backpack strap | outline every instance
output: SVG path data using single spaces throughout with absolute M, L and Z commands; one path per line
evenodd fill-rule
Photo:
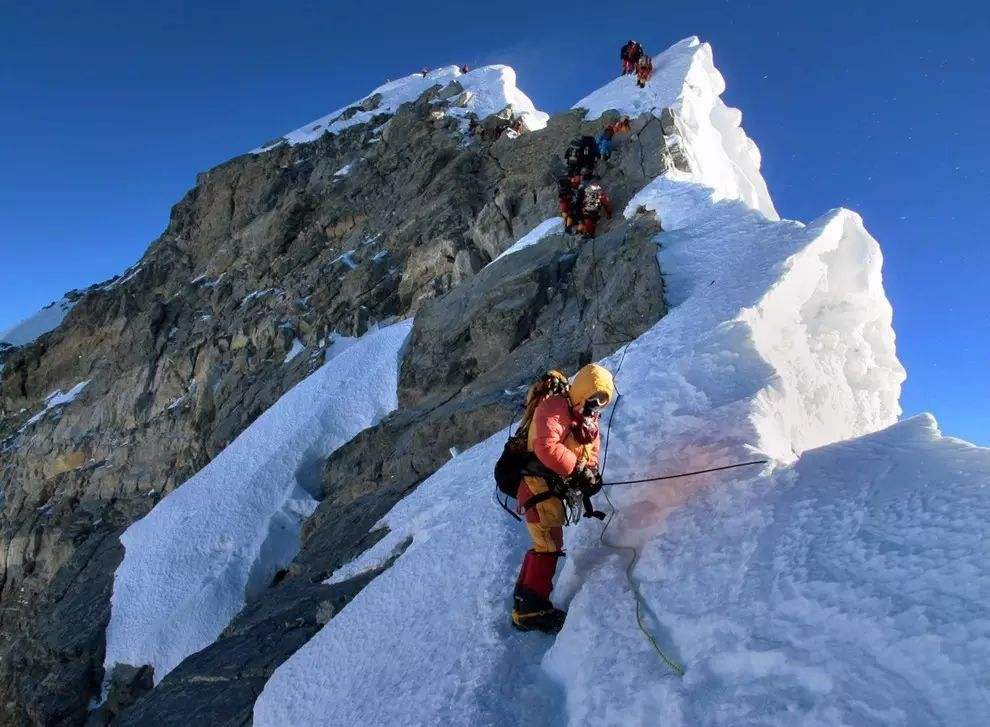
M 526 512 L 540 503 L 553 498 L 563 499 L 562 494 L 565 489 L 565 479 L 548 468 L 539 461 L 535 454 L 531 454 L 521 473 L 524 476 L 538 477 L 545 480 L 548 487 L 547 491 L 533 495 L 522 509 Z
M 496 486 L 496 499 L 501 507 L 514 518 L 518 521 L 522 522 L 522 518 L 517 514 L 512 509 L 508 507 L 508 495 L 504 499 L 498 495 L 498 490 Z
M 539 504 L 552 498 L 560 498 L 560 496 L 551 490 L 550 490 L 537 494 L 530 498 L 522 509 L 524 513 L 535 507 Z

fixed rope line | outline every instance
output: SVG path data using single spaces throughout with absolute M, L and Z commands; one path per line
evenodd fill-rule
M 626 578 L 634 597 L 637 626 L 662 662 L 675 674 L 679 677 L 683 677 L 685 671 L 684 667 L 669 657 L 663 650 L 646 624 L 643 617 L 644 600 L 638 585 L 633 576 L 633 570 L 639 558 L 639 554 L 636 548 L 632 546 L 619 545 L 609 542 L 606 538 L 606 534 L 617 510 L 607 491 L 602 490 L 610 508 L 610 513 L 603 527 L 599 538 L 602 545 L 613 549 L 629 552 L 632 556 L 625 570 Z M 602 472 L 607 462 L 608 447 L 612 420 L 622 396 L 618 394 L 606 428 L 606 437 L 602 461 Z M 615 372 L 618 373 L 625 356 L 625 351 Z
M 602 491 L 610 507 L 610 513 L 602 528 L 599 540 L 602 545 L 617 550 L 629 552 L 633 555 L 625 570 L 626 578 L 634 597 L 637 626 L 662 662 L 675 674 L 679 677 L 684 677 L 685 667 L 670 658 L 663 650 L 646 624 L 643 616 L 644 604 L 644 599 L 633 576 L 633 570 L 640 557 L 636 547 L 613 544 L 606 539 L 606 534 L 617 510 L 606 489 Z M 606 436 L 603 451 L 601 472 L 606 466 L 612 420 L 622 396 L 619 392 L 613 407 L 606 428 Z M 625 357 L 625 350 L 615 371 L 617 376 Z
M 632 546 L 618 545 L 608 542 L 605 537 L 608 528 L 616 512 L 616 509 L 609 496 L 607 491 L 603 491 L 611 509 L 610 514 L 600 534 L 600 542 L 604 545 L 613 549 L 630 552 L 632 556 L 625 570 L 626 577 L 634 596 L 636 620 L 638 627 L 660 659 L 671 671 L 679 677 L 683 677 L 686 669 L 680 664 L 669 657 L 662 649 L 644 621 L 643 614 L 643 597 L 633 576 L 633 570 L 639 558 L 638 550 Z
M 640 484 L 665 480 L 694 476 L 702 474 L 742 467 L 768 463 L 769 460 L 764 459 L 739 463 L 689 472 L 648 478 L 603 483 L 603 487 Z

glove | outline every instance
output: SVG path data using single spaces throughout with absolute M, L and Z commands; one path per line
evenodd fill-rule
M 572 477 L 573 484 L 584 494 L 590 496 L 598 493 L 602 487 L 602 478 L 596 467 L 588 465 L 584 465 L 575 471 Z
M 572 484 L 581 492 L 584 509 L 583 516 L 604 520 L 606 516 L 604 512 L 594 509 L 590 498 L 602 489 L 602 478 L 596 467 L 584 464 L 572 476 Z
M 570 484 L 580 492 L 584 508 L 584 517 L 593 517 L 601 520 L 605 519 L 605 513 L 594 509 L 590 498 L 602 489 L 602 478 L 596 467 L 582 463 L 570 478 Z

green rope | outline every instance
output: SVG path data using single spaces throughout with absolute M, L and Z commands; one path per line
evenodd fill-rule
M 625 571 L 630 588 L 633 593 L 636 606 L 636 615 L 637 625 L 659 657 L 670 670 L 679 677 L 683 677 L 685 673 L 685 667 L 679 664 L 666 655 L 659 645 L 656 639 L 644 622 L 642 605 L 643 599 L 638 586 L 632 575 L 633 570 L 639 558 L 639 554 L 636 548 L 630 546 L 616 545 L 607 541 L 605 537 L 606 532 L 616 512 L 616 509 L 607 491 L 603 489 L 605 497 L 609 504 L 611 511 L 600 534 L 600 541 L 604 546 L 619 550 L 627 551 L 632 553 L 632 557 Z
M 639 558 L 639 552 L 633 547 L 612 544 L 606 540 L 605 535 L 616 513 L 616 509 L 609 495 L 608 490 L 603 487 L 602 491 L 610 507 L 611 511 L 600 534 L 601 545 L 617 550 L 632 552 L 632 557 L 625 571 L 626 577 L 635 600 L 637 625 L 663 663 L 678 677 L 683 677 L 686 669 L 666 655 L 645 623 L 643 616 L 643 598 L 632 572 Z M 601 272 L 598 267 L 595 252 L 597 239 L 592 239 L 591 244 L 593 267 L 598 276 L 592 279 L 596 282 L 597 294 L 595 314 L 596 320 L 591 336 L 593 346 L 595 334 L 600 323 L 600 313 L 602 282 Z M 604 472 L 607 461 L 608 447 L 612 421 L 622 395 L 618 393 L 607 423 L 606 436 L 600 471 Z M 617 332 L 621 335 L 627 335 L 619 362 L 614 373 L 617 378 L 631 345 L 635 337 L 616 331 L 609 325 L 609 333 Z M 626 239 L 627 231 L 623 238 L 623 244 Z

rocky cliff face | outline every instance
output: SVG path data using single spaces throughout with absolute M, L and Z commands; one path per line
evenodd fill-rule
M 253 702 L 268 676 L 374 575 L 333 587 L 321 583 L 327 574 L 376 540 L 369 530 L 394 503 L 449 458 L 451 448 L 465 448 L 508 424 L 532 376 L 550 366 L 568 370 L 611 351 L 645 330 L 665 313 L 654 239 L 659 223 L 651 213 L 605 225 L 594 244 L 555 234 L 530 247 L 490 263 L 524 233 L 555 213 L 559 156 L 571 136 L 598 130 L 577 112 L 554 116 L 545 129 L 495 141 L 466 137 L 462 119 L 450 111 L 457 88 L 434 86 L 412 103 L 312 141 L 238 157 L 206 173 L 173 209 L 168 227 L 136 265 L 119 278 L 81 292 L 61 326 L 26 346 L 3 348 L 0 375 L 0 719 L 4 724 L 163 723 L 247 724 Z M 218 453 L 276 399 L 316 368 L 334 335 L 361 335 L 370 325 L 415 315 L 413 333 L 402 362 L 397 412 L 335 452 L 323 468 L 324 499 L 305 527 L 300 553 L 276 582 L 244 610 L 215 644 L 190 657 L 141 699 L 151 680 L 139 670 L 118 673 L 110 698 L 99 712 L 88 712 L 103 679 L 104 636 L 115 569 L 123 556 L 119 534 Z M 686 163 L 668 148 L 660 119 L 647 115 L 637 120 L 600 171 L 618 209 L 667 166 Z M 52 406 L 49 394 L 76 389 L 76 399 Z

